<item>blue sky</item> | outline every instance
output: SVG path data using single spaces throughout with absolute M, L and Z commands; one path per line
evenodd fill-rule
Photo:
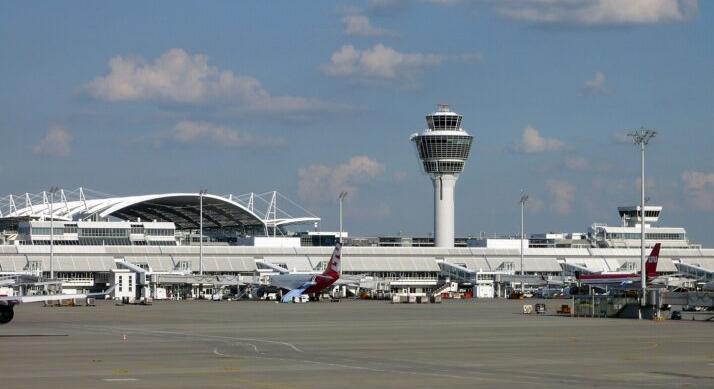
M 663 225 L 686 225 L 692 239 L 714 246 L 714 135 L 714 44 L 714 16 L 710 3 L 693 0 L 535 0 L 413 1 L 385 0 L 357 2 L 316 1 L 236 2 L 1 2 L 0 9 L 0 178 L 2 194 L 38 192 L 54 184 L 70 189 L 82 186 L 117 195 L 196 190 L 205 187 L 215 194 L 261 192 L 276 189 L 323 217 L 323 230 L 337 228 L 337 194 L 345 188 L 351 192 L 345 204 L 345 229 L 359 235 L 406 233 L 426 235 L 432 228 L 432 187 L 420 170 L 409 136 L 425 127 L 423 116 L 445 101 L 464 116 L 463 126 L 477 139 L 470 160 L 457 185 L 456 235 L 515 233 L 519 224 L 517 204 L 521 187 L 531 194 L 527 225 L 530 232 L 584 231 L 592 221 L 617 223 L 615 206 L 638 202 L 639 157 L 634 146 L 622 139 L 623 129 L 643 126 L 660 131 L 648 150 L 648 193 L 652 203 L 664 205 Z

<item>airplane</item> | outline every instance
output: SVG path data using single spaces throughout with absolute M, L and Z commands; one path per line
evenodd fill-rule
M 586 274 L 576 273 L 576 278 L 582 285 L 618 285 L 639 284 L 641 280 L 641 275 L 638 273 L 602 273 Z M 656 271 L 661 244 L 657 243 L 653 248 L 645 264 L 646 280 L 648 283 L 657 277 Z
M 49 301 L 60 301 L 62 300 L 86 298 L 90 296 L 86 294 L 59 294 L 55 295 L 46 295 L 24 296 L 4 296 L 0 297 L 0 325 L 7 324 L 13 320 L 14 316 L 14 306 L 23 303 L 29 303 Z
M 281 299 L 282 303 L 292 302 L 297 298 L 304 294 L 316 294 L 321 292 L 336 283 L 340 277 L 341 261 L 341 243 L 338 242 L 324 271 L 320 274 L 293 273 L 289 274 L 278 274 L 270 277 L 270 284 L 275 287 L 288 291 Z

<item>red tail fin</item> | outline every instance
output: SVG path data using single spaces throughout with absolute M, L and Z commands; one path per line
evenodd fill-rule
M 645 266 L 646 274 L 647 278 L 653 278 L 657 276 L 656 272 L 658 260 L 661 244 L 657 243 L 652 249 L 650 255 L 647 259 Z
M 334 279 L 338 279 L 340 275 L 341 265 L 341 243 L 338 242 L 335 246 L 334 250 L 330 259 L 322 275 L 333 277 Z

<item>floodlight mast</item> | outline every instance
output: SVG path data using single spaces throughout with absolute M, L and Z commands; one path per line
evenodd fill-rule
M 521 293 L 524 293 L 524 282 L 525 284 L 523 261 L 524 263 L 524 213 L 526 204 L 529 198 L 528 194 L 522 191 L 521 197 L 519 201 L 521 209 L 521 224 L 520 241 L 521 239 L 520 246 L 520 264 L 521 286 Z
M 641 305 L 644 305 L 645 301 L 646 285 L 646 276 L 647 276 L 645 268 L 646 259 L 645 246 L 645 203 L 646 199 L 645 194 L 645 147 L 654 136 L 658 133 L 654 130 L 642 128 L 641 129 L 629 132 L 628 136 L 632 137 L 634 144 L 639 145 L 641 154 L 641 202 L 639 211 L 641 232 L 641 248 L 641 265 Z
M 208 193 L 206 189 L 199 189 L 199 215 L 200 213 L 199 220 L 199 227 L 200 231 L 199 233 L 200 237 L 199 252 L 199 273 L 202 277 L 203 273 L 203 196 Z
M 54 253 L 54 221 L 53 212 L 54 194 L 59 190 L 59 186 L 53 186 L 49 189 L 50 197 L 49 211 L 50 215 L 50 279 L 54 279 L 54 269 L 53 265 L 54 259 L 53 261 Z

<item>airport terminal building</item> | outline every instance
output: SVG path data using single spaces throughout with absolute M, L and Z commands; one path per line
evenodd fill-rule
M 131 276 L 132 285 L 143 282 L 150 294 L 167 285 L 177 288 L 180 283 L 189 295 L 197 290 L 189 285 L 242 285 L 259 283 L 262 276 L 283 269 L 290 272 L 314 272 L 323 270 L 339 233 L 309 232 L 321 220 L 311 213 L 294 217 L 279 209 L 277 191 L 265 195 L 227 196 L 205 193 L 178 193 L 96 198 L 81 188 L 70 192 L 58 191 L 59 202 L 49 193 L 6 196 L 0 203 L 2 242 L 0 246 L 0 275 L 31 275 L 60 280 L 64 290 L 80 292 L 102 290 Z M 531 286 L 562 282 L 577 272 L 602 272 L 639 269 L 639 236 L 638 207 L 620 207 L 621 226 L 592 225 L 586 233 L 532 234 L 525 245 L 523 265 L 521 269 L 519 238 L 457 238 L 457 248 L 435 247 L 430 237 L 349 237 L 344 240 L 342 274 L 357 277 L 362 288 L 387 293 L 431 293 L 452 281 L 482 287 L 484 297 L 503 294 L 502 285 L 524 282 Z M 659 274 L 696 274 L 698 279 L 711 278 L 714 273 L 714 249 L 705 249 L 688 241 L 685 228 L 655 227 L 662 208 L 647 206 L 645 212 L 647 245 L 662 242 L 663 249 L 658 267 Z M 255 207 L 262 200 L 265 210 Z

